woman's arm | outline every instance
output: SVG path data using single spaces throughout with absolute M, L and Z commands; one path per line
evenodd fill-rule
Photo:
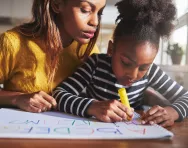
M 42 91 L 28 94 L 23 93 L 19 92 L 15 92 L 1 89 L 0 92 L 0 106 L 4 106 L 17 107 L 26 111 L 35 112 L 39 112 L 43 111 L 48 110 L 52 107 L 54 107 L 54 109 L 56 105 L 56 101 L 49 95 Z M 10 77 L 14 77 L 15 73 L 14 69 L 17 66 L 15 60 L 19 57 L 15 56 L 20 52 L 18 52 L 20 40 L 19 35 L 15 35 L 14 33 L 10 32 L 6 32 L 0 36 L 0 84 L 3 84 L 10 80 Z
M 17 107 L 15 101 L 16 103 L 16 98 L 22 95 L 22 93 L 18 92 L 6 91 L 0 90 L 0 107 Z
M 44 111 L 49 110 L 52 108 L 56 108 L 56 103 L 55 99 L 46 93 L 42 91 L 28 94 L 23 93 L 19 92 L 5 91 L 1 90 L 0 93 L 0 107 L 16 107 L 26 111 L 33 112 L 40 112 Z

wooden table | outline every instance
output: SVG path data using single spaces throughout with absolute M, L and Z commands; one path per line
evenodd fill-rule
M 12 148 L 10 147 L 17 148 L 43 148 L 41 147 L 48 148 L 106 148 L 104 147 L 111 148 L 188 148 L 188 118 L 183 121 L 184 122 L 175 123 L 175 125 L 167 129 L 173 132 L 175 136 L 171 139 L 167 139 L 147 140 L 56 140 L 52 139 L 54 140 L 45 139 L 47 140 L 31 139 L 0 139 L 0 148 Z

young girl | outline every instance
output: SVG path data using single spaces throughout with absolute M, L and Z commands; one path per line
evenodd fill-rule
M 140 107 L 143 99 L 143 94 L 147 87 L 152 87 L 170 101 L 172 104 L 163 108 L 157 105 L 151 108 L 145 115 L 142 122 L 144 124 L 148 123 L 151 124 L 157 123 L 165 127 L 173 125 L 174 121 L 180 121 L 187 116 L 188 110 L 188 92 L 181 86 L 167 76 L 153 61 L 157 54 L 159 46 L 160 37 L 169 36 L 173 27 L 172 23 L 175 18 L 176 10 L 171 0 L 122 0 L 116 4 L 120 14 L 117 18 L 118 23 L 114 32 L 113 41 L 109 41 L 108 54 L 95 54 L 90 57 L 81 68 L 78 69 L 73 75 L 63 82 L 54 90 L 53 95 L 58 103 L 58 109 L 61 111 L 87 117 L 94 116 L 98 119 L 105 122 L 110 122 L 121 121 L 132 115 L 134 111 L 128 109 L 119 102 L 118 88 L 126 87 L 130 104 L 135 109 Z M 79 96 L 84 88 L 86 88 L 86 97 Z
M 0 93 L 0 106 L 15 106 L 26 111 L 35 112 L 39 112 L 51 109 L 51 107 L 56 107 L 56 102 L 54 98 L 50 96 L 51 90 L 57 86 L 60 82 L 72 74 L 81 63 L 93 52 L 98 53 L 98 49 L 95 44 L 96 42 L 100 27 L 100 22 L 103 9 L 107 0 L 41 0 L 34 0 L 32 12 L 33 14 L 33 19 L 30 23 L 24 24 L 6 32 L 0 36 L 0 84 L 4 85 L 3 89 Z

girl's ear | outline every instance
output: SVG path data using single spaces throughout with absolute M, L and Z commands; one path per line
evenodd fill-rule
M 109 40 L 108 45 L 107 54 L 110 56 L 112 56 L 113 52 L 113 47 L 114 49 L 113 45 L 114 47 L 113 42 L 112 40 Z
M 62 0 L 52 0 L 51 3 L 52 10 L 56 13 L 60 13 L 61 10 Z

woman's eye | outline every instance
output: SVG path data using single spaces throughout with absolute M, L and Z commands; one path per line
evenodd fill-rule
M 80 8 L 82 13 L 90 13 L 91 11 L 92 10 L 88 10 L 81 8 Z

